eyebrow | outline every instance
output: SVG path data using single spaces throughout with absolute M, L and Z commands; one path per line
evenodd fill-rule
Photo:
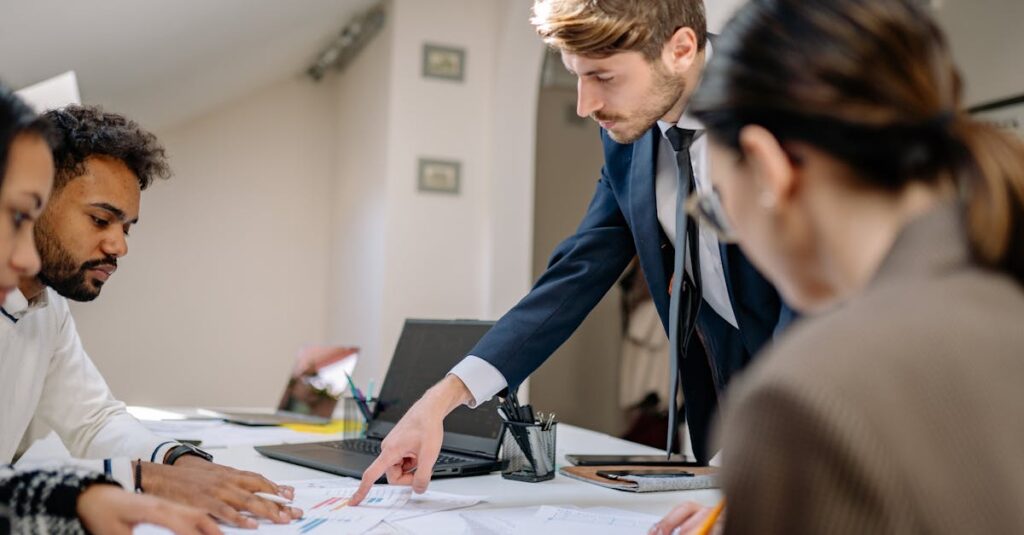
M 610 69 L 604 68 L 600 68 L 592 69 L 582 74 L 576 72 L 567 64 L 563 61 L 562 63 L 565 69 L 569 72 L 576 76 L 595 76 L 608 73 Z
M 102 209 L 110 213 L 123 223 L 126 222 L 130 224 L 135 224 L 139 221 L 137 217 L 130 221 L 126 221 L 126 216 L 123 210 L 108 203 L 101 202 L 99 203 L 93 203 L 89 205 L 91 206 Z
M 43 205 L 43 199 L 38 193 L 34 192 L 24 192 L 23 195 L 30 197 L 34 201 L 35 205 L 35 209 L 40 209 Z

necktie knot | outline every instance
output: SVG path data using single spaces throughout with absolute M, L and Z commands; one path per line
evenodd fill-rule
M 671 126 L 665 133 L 667 139 L 675 152 L 680 152 L 684 150 L 689 150 L 697 130 L 691 130 L 679 128 L 678 126 Z

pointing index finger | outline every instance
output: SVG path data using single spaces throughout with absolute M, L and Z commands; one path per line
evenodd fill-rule
M 371 489 L 374 484 L 392 463 L 382 453 L 364 472 L 359 487 L 349 500 L 349 504 L 354 506 L 359 504 L 364 499 Z

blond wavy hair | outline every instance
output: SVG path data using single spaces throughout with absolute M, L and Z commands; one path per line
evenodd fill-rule
M 667 41 L 682 27 L 692 28 L 696 35 L 699 49 L 703 50 L 707 36 L 706 21 L 703 0 L 535 0 L 531 21 L 538 33 L 549 46 L 568 53 L 590 57 L 602 58 L 621 52 L 632 51 L 641 52 L 650 62 L 659 57 Z

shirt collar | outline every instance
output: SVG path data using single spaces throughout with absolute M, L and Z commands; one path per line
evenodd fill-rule
M 674 125 L 668 122 L 660 120 L 657 123 L 663 137 L 670 127 L 675 126 L 687 130 L 693 130 L 698 132 L 698 134 L 704 130 L 704 125 L 695 117 L 691 114 L 688 106 L 684 111 L 678 122 Z M 705 47 L 705 70 L 713 55 L 712 44 L 708 41 Z
M 3 309 L 5 313 L 16 321 L 19 320 L 31 311 L 46 307 L 49 303 L 48 289 L 44 289 L 36 298 L 30 301 L 26 297 L 19 289 L 16 288 L 9 293 L 3 304 Z

